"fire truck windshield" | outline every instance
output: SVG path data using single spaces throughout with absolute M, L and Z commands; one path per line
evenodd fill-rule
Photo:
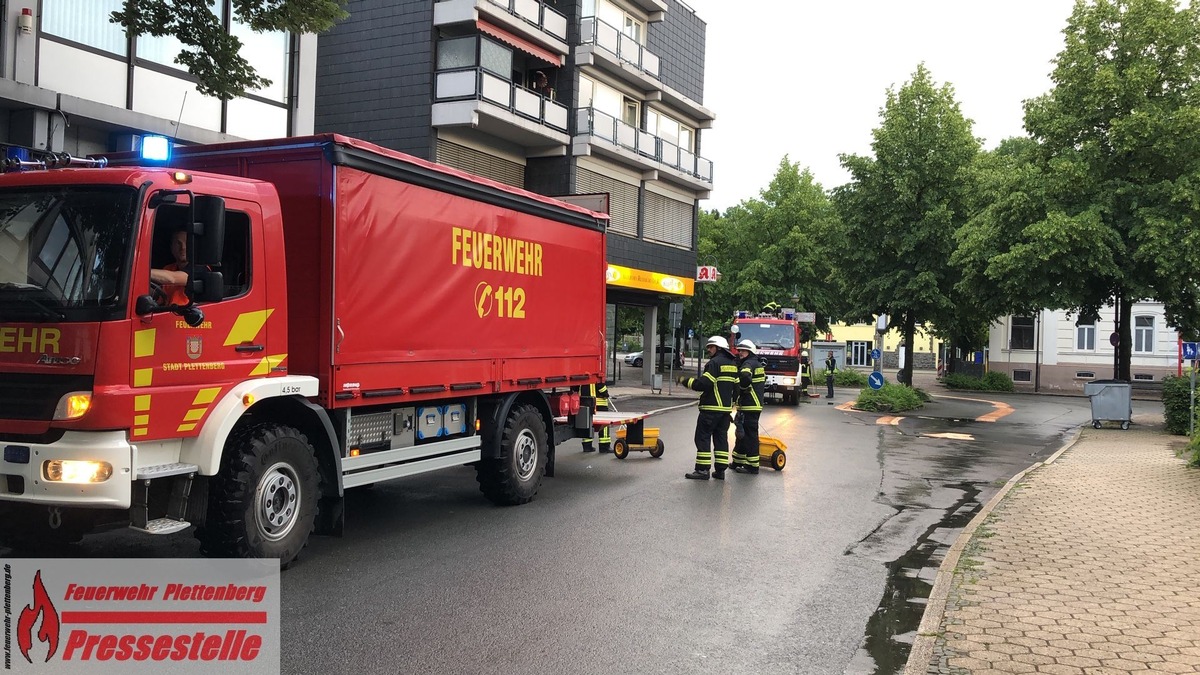
M 126 282 L 137 194 L 134 189 L 125 187 L 57 186 L 49 188 L 0 189 L 0 322 L 35 322 L 96 321 L 123 316 L 128 286 Z
M 795 347 L 796 333 L 795 323 L 774 323 L 740 322 L 737 324 L 739 331 L 738 339 L 749 339 L 760 349 L 790 349 Z

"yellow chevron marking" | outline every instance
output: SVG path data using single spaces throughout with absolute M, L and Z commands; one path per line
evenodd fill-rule
M 147 329 L 135 331 L 135 337 L 134 354 L 135 358 L 148 357 L 153 356 L 155 351 L 155 347 L 156 329 Z
M 147 368 L 143 369 L 136 369 L 134 372 L 134 387 L 146 387 L 151 386 L 154 369 L 152 368 Z
M 246 342 L 251 342 L 259 333 L 274 310 L 267 309 L 240 314 L 224 342 L 224 346 L 236 345 Z
M 199 390 L 194 399 L 192 405 L 205 405 L 212 402 L 220 391 L 219 387 L 215 388 L 207 388 Z
M 251 371 L 250 376 L 268 375 L 272 370 L 286 359 L 287 354 L 280 354 L 263 357 L 259 364 Z
M 149 422 L 149 415 L 136 415 L 133 424 L 136 426 L 148 426 Z
M 186 423 L 178 425 L 177 432 L 186 432 L 194 430 L 197 425 L 194 423 Z
M 148 433 L 147 429 L 143 428 L 137 428 L 133 429 L 133 436 L 144 436 Z
M 184 421 L 193 421 L 201 419 L 206 412 L 206 408 L 192 408 L 185 414 Z
M 140 412 L 145 412 L 150 410 L 151 402 L 151 395 L 137 395 L 135 398 L 135 411 Z

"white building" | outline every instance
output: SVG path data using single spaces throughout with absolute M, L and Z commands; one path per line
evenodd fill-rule
M 1082 391 L 1085 382 L 1095 379 L 1113 379 L 1116 354 L 1115 339 L 1116 324 L 1114 307 L 1103 307 L 1097 320 L 1085 319 L 1065 311 L 1044 310 L 1032 316 L 1009 316 L 991 326 L 989 338 L 989 370 L 1007 373 L 1019 390 L 1036 388 L 1040 391 Z M 1176 331 L 1167 325 L 1163 305 L 1158 302 L 1140 302 L 1133 305 L 1132 316 L 1131 376 L 1135 382 L 1160 382 L 1164 376 L 1177 374 L 1179 366 L 1179 337 Z
M 229 30 L 244 43 L 242 54 L 261 75 L 273 82 L 268 88 L 226 102 L 198 94 L 193 77 L 174 61 L 181 44 L 173 38 L 141 37 L 129 40 L 121 27 L 108 20 L 111 13 L 122 8 L 121 0 L 0 0 L 0 145 L 69 152 L 76 155 L 132 149 L 142 134 L 159 134 L 174 138 L 180 143 L 205 143 L 312 133 L 316 58 L 316 35 L 259 34 L 231 19 L 230 0 L 216 0 L 214 9 Z

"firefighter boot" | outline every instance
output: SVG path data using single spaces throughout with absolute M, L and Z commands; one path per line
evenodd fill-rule
M 755 474 L 759 473 L 758 468 L 748 464 L 736 464 L 732 467 L 734 472 L 741 474 Z
M 713 480 L 725 480 L 725 472 L 728 465 L 717 464 L 712 476 Z
M 685 478 L 697 480 L 709 480 L 709 469 L 706 467 L 698 467 L 691 473 L 685 474 Z

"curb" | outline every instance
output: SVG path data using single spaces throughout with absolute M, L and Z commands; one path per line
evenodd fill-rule
M 1052 463 L 1079 441 L 1083 427 L 1079 427 L 1072 438 L 1044 462 L 1036 462 L 1011 478 L 983 507 L 956 539 L 941 563 L 902 675 L 922 675 L 928 672 L 945 612 L 946 603 L 951 589 L 954 573 L 961 555 L 975 532 L 1015 485 L 1030 472 L 1042 466 Z

